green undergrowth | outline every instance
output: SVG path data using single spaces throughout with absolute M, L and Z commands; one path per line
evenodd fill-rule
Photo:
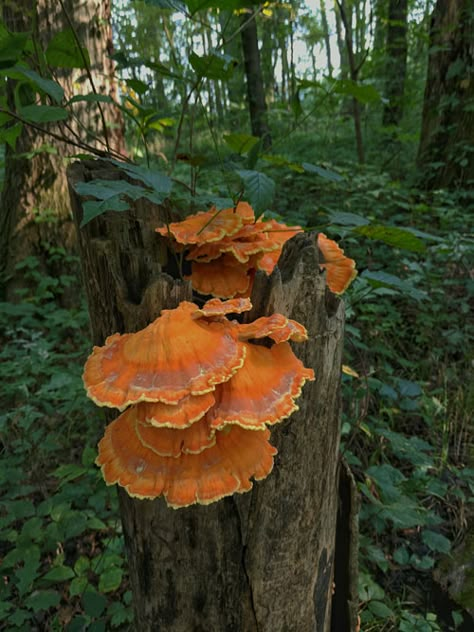
M 106 487 L 94 462 L 97 442 L 105 423 L 103 415 L 85 396 L 81 376 L 83 363 L 89 351 L 88 318 L 84 303 L 68 309 L 58 307 L 62 297 L 76 281 L 72 276 L 48 277 L 41 273 L 37 259 L 28 258 L 21 265 L 24 278 L 35 291 L 22 290 L 19 303 L 0 303 L 0 399 L 3 403 L 0 418 L 0 433 L 2 452 L 0 463 L 0 548 L 2 580 L 0 587 L 0 628 L 8 630 L 99 631 L 109 629 L 127 630 L 132 617 L 115 490 Z M 67 257 L 69 266 L 75 263 Z

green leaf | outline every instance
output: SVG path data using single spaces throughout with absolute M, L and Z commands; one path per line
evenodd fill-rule
M 422 541 L 433 551 L 444 553 L 448 553 L 451 549 L 451 542 L 447 538 L 440 534 L 436 532 L 429 530 L 422 530 Z
M 393 558 L 396 563 L 402 565 L 406 565 L 409 563 L 410 555 L 406 547 L 402 546 L 397 549 L 396 550 L 393 555 Z
M 27 78 L 38 88 L 43 92 L 49 95 L 56 103 L 60 103 L 64 96 L 64 90 L 59 84 L 52 80 L 44 78 L 34 71 L 32 70 L 20 67 L 16 67 L 15 70 Z
M 47 573 L 43 577 L 43 579 L 54 582 L 59 582 L 66 581 L 74 577 L 75 575 L 74 571 L 70 567 L 64 566 L 58 566 L 53 568 Z
M 365 280 L 374 287 L 389 287 L 394 288 L 416 300 L 423 300 L 428 297 L 426 292 L 417 289 L 407 282 L 394 275 L 381 271 L 372 271 L 366 270 L 361 274 L 361 278 Z
M 123 573 L 122 569 L 115 566 L 111 566 L 105 570 L 100 574 L 99 583 L 99 592 L 111 592 L 118 589 L 121 584 L 122 580 Z
M 99 216 L 108 211 L 120 212 L 129 210 L 130 204 L 126 202 L 122 201 L 121 197 L 118 195 L 100 202 L 88 201 L 83 203 L 83 217 L 80 225 L 81 229 L 83 227 L 94 218 Z
M 393 611 L 381 601 L 373 601 L 368 602 L 368 607 L 371 612 L 377 617 L 383 619 L 391 617 L 394 615 Z
M 259 138 L 251 135 L 245 134 L 230 134 L 222 136 L 227 145 L 235 152 L 239 154 L 245 154 L 249 152 L 255 144 L 259 143 Z
M 100 617 L 104 611 L 108 600 L 104 596 L 92 591 L 87 591 L 89 592 L 85 592 L 82 598 L 82 602 L 84 609 L 85 613 L 89 616 L 95 618 Z
M 7 62 L 14 63 L 20 59 L 30 37 L 31 33 L 29 32 L 10 33 L 3 24 L 0 24 L 0 62 Z
M 25 601 L 25 606 L 30 609 L 35 613 L 42 610 L 48 610 L 49 608 L 58 606 L 60 602 L 60 595 L 57 591 L 49 590 L 45 590 L 41 591 L 34 591 Z
M 80 576 L 82 577 L 77 577 L 72 580 L 69 587 L 69 593 L 71 597 L 79 595 L 84 594 L 85 590 L 90 586 L 87 576 Z
M 17 627 L 21 627 L 27 620 L 31 619 L 32 615 L 27 610 L 16 609 L 14 613 L 8 617 L 7 621 Z M 27 628 L 30 629 L 32 628 Z
M 133 165 L 117 161 L 111 161 L 133 179 L 140 180 L 141 182 L 161 196 L 166 196 L 171 192 L 172 182 L 170 178 L 160 171 L 156 169 L 150 169 L 146 167 L 138 165 Z
M 329 213 L 329 218 L 330 222 L 337 225 L 348 226 L 361 226 L 369 224 L 369 220 L 359 215 L 353 213 L 347 212 L 337 211 L 339 212 L 334 211 Z
M 335 182 L 339 182 L 344 180 L 344 178 L 335 172 L 331 170 L 321 167 L 314 165 L 310 163 L 303 162 L 302 166 L 305 171 L 309 173 L 315 173 L 321 177 L 325 179 L 330 180 Z
M 144 94 L 150 89 L 150 85 L 140 80 L 132 78 L 126 80 L 126 85 L 139 95 L 143 95 Z
M 353 231 L 375 240 L 381 241 L 395 247 L 413 252 L 424 252 L 426 247 L 422 240 L 409 231 L 396 227 L 391 226 L 371 224 L 372 225 L 359 226 Z
M 265 154 L 260 157 L 267 162 L 276 166 L 286 167 L 298 173 L 304 173 L 304 169 L 301 164 L 293 162 L 281 156 L 272 154 L 272 155 Z
M 335 93 L 347 96 L 351 96 L 360 102 L 365 104 L 382 100 L 381 96 L 374 86 L 369 84 L 360 84 L 348 79 L 339 79 L 334 82 L 333 89 Z
M 191 52 L 189 59 L 191 65 L 199 77 L 204 77 L 217 80 L 225 80 L 230 79 L 237 64 L 237 61 L 228 55 L 213 53 L 199 57 L 196 53 Z
M 19 122 L 14 125 L 10 127 L 5 127 L 0 129 L 0 142 L 5 143 L 9 145 L 13 151 L 15 151 L 16 145 L 17 140 L 21 133 L 23 128 L 23 124 Z
M 22 550 L 22 558 L 24 562 L 24 566 L 15 571 L 15 576 L 18 580 L 17 587 L 21 597 L 27 592 L 34 581 L 38 576 L 38 571 L 40 564 L 40 549 L 36 546 L 28 546 L 26 549 Z
M 254 209 L 258 213 L 265 211 L 272 203 L 275 191 L 275 183 L 273 179 L 260 172 L 249 170 L 241 170 L 237 171 L 245 186 L 245 193 L 247 198 Z
M 68 28 L 55 34 L 50 41 L 46 50 L 46 58 L 50 66 L 61 68 L 75 68 L 84 69 L 90 66 L 90 59 L 87 49 L 80 47 L 77 42 L 72 28 Z
M 69 113 L 63 108 L 53 106 L 39 105 L 31 105 L 21 108 L 19 113 L 26 121 L 36 123 L 42 123 L 55 122 L 65 120 L 69 117 Z

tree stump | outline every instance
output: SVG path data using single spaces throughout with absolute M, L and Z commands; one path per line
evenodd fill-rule
M 310 340 L 294 347 L 305 366 L 314 368 L 317 381 L 306 384 L 298 402 L 300 409 L 272 430 L 271 442 L 278 450 L 273 471 L 266 480 L 255 483 L 250 493 L 236 495 L 207 506 L 198 505 L 176 510 L 168 508 L 163 500 L 135 500 L 119 489 L 120 507 L 130 572 L 137 630 L 176 632 L 324 632 L 354 630 L 354 566 L 355 537 L 342 528 L 343 559 L 336 565 L 335 554 L 339 496 L 340 383 L 344 312 L 342 302 L 326 290 L 324 276 L 319 270 L 315 236 L 299 234 L 286 245 L 279 266 L 270 278 L 258 273 L 252 296 L 253 308 L 249 320 L 277 311 L 306 325 Z M 173 262 L 168 260 L 164 242 L 153 229 L 171 216 L 169 210 L 139 199 L 127 213 L 105 213 L 79 230 L 79 243 L 94 344 L 102 345 L 106 337 L 115 332 L 135 332 L 156 318 L 162 309 L 176 307 L 180 301 L 192 299 L 190 284 L 171 277 Z M 69 170 L 71 200 L 78 225 L 82 216 L 81 200 L 74 191 L 74 184 L 96 178 L 115 179 L 126 176 L 103 161 L 74 164 Z M 344 508 L 340 512 L 343 527 L 352 523 Z M 334 590 L 338 611 L 330 616 Z M 108 421 L 118 415 L 111 410 Z

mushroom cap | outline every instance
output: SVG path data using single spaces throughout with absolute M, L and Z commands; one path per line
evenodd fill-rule
M 297 342 L 302 342 L 307 340 L 308 336 L 306 328 L 296 321 L 287 318 L 280 314 L 276 313 L 268 317 L 262 317 L 250 323 L 237 325 L 238 329 L 238 336 L 239 340 L 244 341 L 251 339 L 257 339 L 269 337 L 277 343 L 284 342 L 290 340 Z
M 230 379 L 243 364 L 245 349 L 237 339 L 236 331 L 225 323 L 208 321 L 203 319 L 193 320 L 192 315 L 198 308 L 193 303 L 183 302 L 175 310 L 163 310 L 162 315 L 144 329 L 134 334 L 115 334 L 107 339 L 104 346 L 94 348 L 86 363 L 83 378 L 88 395 L 97 405 L 113 407 L 122 410 L 130 404 L 146 401 L 156 401 L 175 405 L 187 395 L 199 395 L 214 390 L 215 385 Z
M 355 261 L 349 258 L 344 255 L 344 250 L 340 248 L 336 242 L 327 238 L 325 234 L 319 232 L 317 240 L 318 247 L 324 258 L 324 262 L 319 266 L 326 269 L 326 281 L 327 285 L 332 292 L 336 294 L 342 294 L 352 282 L 357 275 L 357 271 L 355 268 Z
M 216 405 L 208 412 L 207 417 L 211 419 L 211 427 L 221 429 L 228 424 L 235 424 L 247 429 L 260 430 L 267 424 L 272 425 L 286 418 L 299 408 L 294 401 L 300 394 L 305 381 L 314 379 L 314 370 L 305 368 L 300 360 L 294 354 L 287 342 L 275 345 L 271 348 L 246 343 L 246 358 L 243 368 L 228 382 L 216 388 Z
M 252 222 L 255 220 L 253 211 L 249 205 L 241 202 L 234 208 L 218 210 L 214 207 L 209 211 L 203 212 L 188 216 L 184 221 L 176 222 L 156 229 L 156 231 L 163 236 L 167 237 L 171 235 L 176 241 L 182 244 L 202 244 L 215 242 L 235 234 L 244 224 L 244 222 Z
M 217 259 L 208 263 L 204 263 L 192 262 L 192 274 L 188 277 L 191 281 L 194 289 L 200 293 L 205 295 L 209 294 L 221 298 L 232 298 L 238 295 L 247 295 L 251 287 L 252 278 L 246 264 L 241 264 L 235 261 L 228 261 L 233 258 L 230 255 L 224 254 Z
M 131 416 L 124 413 L 107 427 L 104 436 L 99 443 L 99 453 L 96 462 L 101 468 L 105 480 L 108 485 L 117 483 L 126 489 L 129 495 L 140 498 L 154 498 L 163 495 L 168 505 L 175 508 L 196 504 L 209 504 L 234 493 L 248 491 L 252 486 L 250 478 L 263 479 L 271 472 L 276 449 L 268 442 L 270 431 L 250 432 L 238 427 L 227 428 L 221 432 L 215 432 L 216 444 L 198 454 L 183 454 L 177 458 L 160 456 L 141 443 Z
M 236 298 L 224 301 L 218 298 L 214 298 L 207 301 L 202 308 L 196 310 L 192 316 L 194 319 L 203 318 L 212 318 L 226 315 L 230 313 L 242 313 L 246 311 L 251 311 L 252 305 L 249 298 Z
M 143 412 L 141 419 L 158 428 L 166 428 L 183 429 L 190 426 L 202 418 L 215 402 L 213 391 L 199 395 L 187 395 L 175 404 L 168 404 L 161 402 L 145 402 L 138 404 Z

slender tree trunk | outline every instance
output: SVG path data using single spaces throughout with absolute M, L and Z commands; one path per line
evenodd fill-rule
M 44 270 L 54 274 L 57 270 L 48 268 L 49 253 L 53 247 L 71 252 L 75 246 L 75 236 L 69 202 L 65 172 L 65 156 L 77 153 L 77 149 L 51 139 L 48 135 L 25 127 L 17 140 L 15 152 L 7 146 L 4 190 L 2 194 L 0 214 L 0 279 L 3 283 L 3 296 L 10 300 L 15 298 L 16 290 L 24 284 L 23 275 L 16 274 L 15 267 L 20 261 L 31 255 L 39 256 Z M 92 72 L 97 92 L 115 96 L 112 62 L 109 57 L 112 47 L 110 23 L 110 2 L 91 0 L 79 4 L 67 0 L 64 5 L 80 39 L 89 52 Z M 33 29 L 35 7 L 37 12 L 36 35 L 40 44 L 45 46 L 52 36 L 68 26 L 68 22 L 58 2 L 49 0 L 22 0 L 21 2 L 4 4 L 4 21 L 11 31 L 25 31 Z M 75 108 L 76 121 L 72 123 L 71 132 L 61 127 L 70 136 L 77 134 L 80 139 L 105 150 L 105 144 L 100 143 L 96 136 L 104 140 L 103 121 L 99 108 L 93 105 L 78 103 Z M 106 120 L 108 141 L 113 148 L 124 152 L 122 122 L 117 110 L 102 103 L 102 111 Z M 60 80 L 68 99 L 78 92 L 92 92 L 92 88 L 84 78 L 84 70 L 60 71 Z M 41 151 L 44 146 L 53 146 L 54 153 Z M 24 158 L 25 154 L 33 153 L 33 158 Z M 50 129 L 59 131 L 53 124 Z
M 348 74 L 349 66 L 347 56 L 347 50 L 344 37 L 343 31 L 343 27 L 339 10 L 335 9 L 336 32 L 337 36 L 337 44 L 339 53 L 340 61 L 340 78 L 343 79 L 347 78 Z M 335 3 L 337 7 L 337 0 Z
M 331 601 L 337 597 L 338 611 L 333 617 L 334 631 L 354 629 L 356 535 L 353 497 L 343 475 L 339 526 L 337 526 L 339 471 L 338 441 L 343 312 L 341 301 L 325 291 L 323 276 L 318 274 L 318 257 L 313 236 L 297 235 L 285 249 L 279 269 L 270 277 L 257 275 L 253 296 L 252 319 L 275 310 L 306 324 L 312 341 L 295 349 L 306 366 L 315 368 L 317 381 L 305 386 L 297 414 L 272 432 L 272 441 L 279 451 L 272 474 L 264 481 L 256 483 L 250 493 L 236 495 L 213 504 L 174 510 L 167 508 L 163 500 L 137 500 L 120 491 L 119 496 L 135 609 L 135 629 L 141 632 L 192 632 L 201 631 L 264 632 L 329 632 L 331 628 Z M 100 345 L 111 332 L 138 331 L 165 309 L 191 298 L 190 285 L 172 278 L 154 228 L 160 221 L 169 220 L 169 213 L 142 200 L 130 212 L 107 214 L 95 219 L 78 233 L 94 343 Z M 117 178 L 117 172 L 93 163 L 74 165 L 70 170 L 71 193 L 77 221 L 82 217 L 81 201 L 74 194 L 74 183 L 99 177 Z M 336 531 L 343 555 L 340 559 L 335 548 Z
M 321 23 L 323 30 L 323 34 L 325 45 L 326 54 L 327 60 L 328 73 L 331 78 L 333 73 L 333 68 L 331 51 L 330 40 L 329 27 L 327 17 L 326 9 L 325 0 L 320 0 Z M 315 76 L 314 67 L 315 65 L 313 61 L 313 72 Z
M 249 20 L 249 13 L 244 13 L 241 18 L 242 27 L 241 34 L 247 84 L 247 91 L 251 124 L 252 134 L 262 138 L 264 147 L 271 147 L 271 135 L 267 120 L 267 109 L 265 99 L 265 91 L 264 87 L 260 61 L 260 55 L 258 45 L 257 28 L 255 19 Z
M 339 8 L 341 19 L 345 32 L 345 39 L 348 62 L 349 62 L 350 75 L 352 82 L 357 82 L 360 68 L 357 66 L 353 49 L 352 29 L 351 27 L 350 16 L 348 16 L 344 0 L 336 0 Z M 360 164 L 364 163 L 365 159 L 362 132 L 360 104 L 358 100 L 354 98 L 352 100 L 353 115 L 356 143 L 358 159 Z
M 383 125 L 399 125 L 403 115 L 404 96 L 407 59 L 407 30 L 408 0 L 389 0 L 386 52 L 386 68 L 385 72 L 386 84 L 385 92 L 388 100 L 384 107 L 383 120 Z
M 418 164 L 424 171 L 423 184 L 428 187 L 474 186 L 474 107 L 474 15 L 472 0 L 438 0 L 432 15 L 430 34 L 430 51 L 424 101 L 421 135 L 418 156 Z

